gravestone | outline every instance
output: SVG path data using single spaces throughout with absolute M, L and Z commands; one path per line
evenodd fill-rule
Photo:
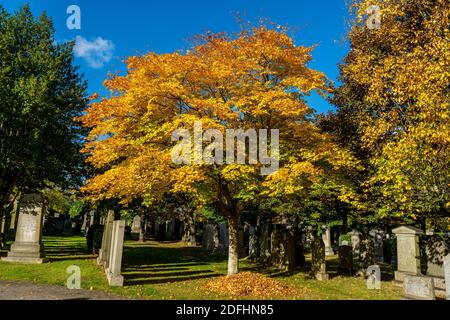
M 62 235 L 65 236 L 71 236 L 72 234 L 73 229 L 72 226 L 72 221 L 69 216 L 69 218 L 65 219 L 63 225 Z
M 444 259 L 443 266 L 444 264 L 445 287 L 446 285 L 446 300 L 450 300 L 450 254 L 448 254 Z
M 108 266 L 110 253 L 109 252 L 111 244 L 112 232 L 113 225 L 114 219 L 114 211 L 110 210 L 109 209 L 105 224 L 103 228 L 102 243 L 101 249 L 99 251 L 99 255 L 97 259 L 97 263 L 107 268 Z
M 334 252 L 332 248 L 331 239 L 331 235 L 330 228 L 328 227 L 326 227 L 322 235 L 322 237 L 325 247 L 325 255 L 328 256 L 334 255 Z
M 214 236 L 214 226 L 212 223 L 208 222 L 203 225 L 203 227 L 202 246 L 206 249 L 211 251 L 215 249 Z
M 89 227 L 93 226 L 95 223 L 95 211 L 93 210 L 92 209 L 89 213 Z
M 435 291 L 433 278 L 424 276 L 405 275 L 404 278 L 403 285 L 404 291 L 404 295 L 403 299 L 410 300 L 434 300 L 436 299 L 435 295 Z
M 44 199 L 42 195 L 38 194 L 25 194 L 21 200 L 19 207 L 19 214 L 17 227 L 15 241 L 11 246 L 11 249 L 8 253 L 7 257 L 2 258 L 2 261 L 18 263 L 34 263 L 39 264 L 45 262 L 44 248 L 42 242 L 42 236 L 43 218 L 45 211 Z
M 252 226 L 250 226 L 249 229 L 249 255 L 248 255 L 250 259 L 254 259 L 257 258 L 258 252 L 257 248 L 258 244 L 258 238 L 256 234 L 256 228 Z
M 81 231 L 87 232 L 86 231 L 89 226 L 88 223 L 88 213 L 85 213 L 83 216 L 83 222 L 81 227 Z
M 295 240 L 292 228 L 288 228 L 287 226 L 283 225 L 274 225 L 271 236 L 271 250 L 270 263 L 274 266 L 281 270 L 290 271 L 295 268 Z
M 179 235 L 179 231 L 176 219 L 171 219 L 165 222 L 165 230 L 164 239 L 169 240 L 178 240 Z
M 109 264 L 105 271 L 107 275 L 108 282 L 110 286 L 123 286 L 123 276 L 121 275 L 121 271 L 123 248 L 124 240 L 125 224 L 124 220 L 113 221 L 112 236 L 109 252 Z
M 384 261 L 383 240 L 384 236 L 383 232 L 378 230 L 372 230 L 368 233 L 372 238 L 374 245 L 374 258 L 376 262 L 384 262 Z
M 402 282 L 406 274 L 407 275 L 421 275 L 420 259 L 419 240 L 419 235 L 424 234 L 421 230 L 414 227 L 408 226 L 401 226 L 391 231 L 397 236 L 397 271 L 395 271 L 395 280 Z
M 266 263 L 270 258 L 271 248 L 271 233 L 272 226 L 270 223 L 266 222 L 261 222 L 260 225 L 261 234 L 260 239 L 260 255 L 258 260 L 262 263 Z
M 220 249 L 222 253 L 224 253 L 228 252 L 229 240 L 228 228 L 227 224 L 223 223 L 219 225 L 219 249 Z
M 446 242 L 438 236 L 429 235 L 424 242 L 427 264 L 427 270 L 426 275 L 434 277 L 444 278 L 444 269 L 443 264 L 444 258 L 448 250 Z
M 312 276 L 321 281 L 327 280 L 329 279 L 329 275 L 326 271 L 325 249 L 325 245 L 322 239 L 316 236 L 312 243 L 312 257 L 311 270 Z
M 213 240 L 214 250 L 215 250 L 219 248 L 220 241 L 219 236 L 219 227 L 217 223 L 214 223 L 213 226 Z
M 133 233 L 140 233 L 141 229 L 141 217 L 138 215 L 133 218 L 133 219 L 131 231 Z
M 445 283 L 445 273 L 443 264 L 445 256 L 448 252 L 447 244 L 440 236 L 431 234 L 426 236 L 424 242 L 424 250 L 427 269 L 426 271 L 426 275 L 434 278 L 435 293 L 437 298 L 445 298 L 445 292 L 446 288 Z
M 353 264 L 352 247 L 348 245 L 348 243 L 346 240 L 347 244 L 344 244 L 344 241 L 343 242 L 341 246 L 339 246 L 339 258 L 338 273 L 342 275 L 346 275 L 351 276 L 353 273 Z
M 361 234 L 359 231 L 355 230 L 354 229 L 351 233 L 351 237 L 352 251 L 354 257 L 358 259 L 359 257 L 359 251 L 361 239 Z
M 368 238 L 365 238 L 361 240 L 359 247 L 359 253 L 357 261 L 358 261 L 358 275 L 360 275 L 364 276 L 366 273 L 367 268 L 375 263 L 374 252 L 374 245 L 372 239 Z

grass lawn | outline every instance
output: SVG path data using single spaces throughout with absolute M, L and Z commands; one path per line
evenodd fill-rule
M 201 248 L 193 247 L 188 247 L 179 242 L 163 242 L 149 241 L 144 244 L 134 241 L 126 241 L 123 259 L 123 274 L 125 278 L 124 287 L 120 288 L 108 286 L 103 270 L 96 264 L 95 257 L 87 253 L 86 249 L 85 238 L 77 236 L 71 237 L 44 237 L 45 249 L 50 262 L 42 265 L 23 265 L 0 262 L 0 280 L 16 280 L 65 286 L 67 277 L 66 268 L 71 265 L 78 265 L 81 270 L 81 285 L 83 289 L 101 290 L 133 298 L 158 299 L 227 299 L 228 297 L 207 293 L 198 288 L 214 277 L 226 274 L 227 261 L 224 256 L 207 252 Z M 301 296 L 291 297 L 293 299 L 399 299 L 401 295 L 401 289 L 396 287 L 391 283 L 392 273 L 389 266 L 383 266 L 383 275 L 382 290 L 368 290 L 365 281 L 360 278 L 336 276 L 337 257 L 328 257 L 327 263 L 331 276 L 331 280 L 323 282 L 309 279 L 304 272 L 286 273 L 271 269 L 263 269 L 245 260 L 241 260 L 240 265 L 242 271 L 251 271 L 260 272 L 293 286 L 303 289 Z M 2 256 L 7 253 L 1 252 Z M 252 297 L 241 297 L 247 299 Z

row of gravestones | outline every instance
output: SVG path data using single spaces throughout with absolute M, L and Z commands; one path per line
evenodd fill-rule
M 19 215 L 16 230 L 15 240 L 10 249 L 6 257 L 2 257 L 2 261 L 17 263 L 35 263 L 39 264 L 46 261 L 42 239 L 42 233 L 45 210 L 45 202 L 43 196 L 39 194 L 27 194 L 22 197 L 19 209 Z M 114 221 L 114 212 L 110 211 L 106 219 L 104 228 L 101 251 L 99 252 L 98 263 L 104 267 L 109 284 L 113 286 L 123 286 L 123 277 L 121 274 L 121 267 L 125 225 L 125 221 Z
M 101 248 L 96 262 L 103 267 L 105 271 L 109 285 L 112 286 L 123 286 L 124 279 L 121 273 L 122 258 L 125 230 L 125 220 L 114 220 L 114 212 L 110 210 L 104 223 Z

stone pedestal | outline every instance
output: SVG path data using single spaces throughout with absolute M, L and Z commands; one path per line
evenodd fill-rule
M 331 245 L 331 235 L 330 228 L 328 227 L 323 231 L 326 231 L 322 234 L 322 238 L 325 246 L 325 254 L 326 256 L 330 256 L 334 255 L 334 252 Z
M 102 241 L 102 245 L 100 250 L 99 251 L 99 255 L 97 259 L 97 263 L 100 265 L 105 266 L 103 267 L 108 268 L 109 258 L 109 253 L 111 245 L 112 231 L 114 219 L 114 211 L 110 210 L 109 210 L 103 230 Z
M 395 271 L 395 280 L 398 281 L 403 282 L 405 275 L 414 275 L 416 276 L 421 274 L 420 261 L 419 236 L 423 234 L 421 230 L 414 227 L 408 226 L 402 226 L 391 231 L 397 236 L 397 271 Z
M 15 241 L 11 246 L 11 250 L 6 257 L 2 258 L 2 261 L 17 263 L 32 263 L 39 264 L 45 262 L 44 248 L 42 242 L 42 231 L 44 212 L 45 214 L 44 198 L 39 194 L 26 194 L 21 200 L 19 207 L 19 214 L 16 233 Z
M 110 250 L 109 259 L 109 267 L 105 269 L 109 285 L 112 286 L 123 286 L 123 277 L 121 274 L 121 269 L 123 249 L 125 225 L 125 221 L 122 220 L 113 222 L 112 239 Z

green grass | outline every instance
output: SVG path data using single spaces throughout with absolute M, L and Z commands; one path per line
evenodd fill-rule
M 38 265 L 25 265 L 0 262 L 0 280 L 14 280 L 65 286 L 68 275 L 65 270 L 71 265 L 78 265 L 81 270 L 81 285 L 83 289 L 101 290 L 128 297 L 150 299 L 219 299 L 228 297 L 203 292 L 198 288 L 207 281 L 215 277 L 225 275 L 227 264 L 224 256 L 207 252 L 201 248 L 193 247 L 188 247 L 179 242 L 160 242 L 150 241 L 143 244 L 136 241 L 126 241 L 123 259 L 122 273 L 125 278 L 124 288 L 108 287 L 104 271 L 95 263 L 95 257 L 87 253 L 84 237 L 44 237 L 44 245 L 49 263 Z M 298 297 L 290 297 L 294 299 L 399 299 L 401 295 L 400 289 L 391 284 L 392 269 L 384 265 L 383 274 L 385 278 L 382 284 L 382 290 L 368 290 L 364 280 L 360 278 L 337 276 L 335 270 L 337 265 L 336 257 L 331 257 L 327 263 L 331 276 L 331 280 L 322 282 L 310 279 L 304 272 L 287 273 L 272 269 L 262 268 L 243 259 L 239 262 L 242 271 L 257 271 L 299 288 L 307 288 L 308 294 Z

